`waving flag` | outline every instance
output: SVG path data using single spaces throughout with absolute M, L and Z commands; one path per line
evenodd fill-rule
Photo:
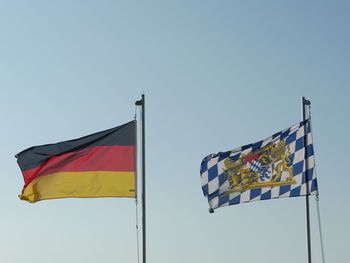
M 36 202 L 41 200 L 74 197 L 135 197 L 135 120 L 121 126 L 100 132 L 77 139 L 51 144 L 39 146 L 35 146 L 25 150 L 16 155 L 18 163 L 23 173 L 25 184 L 20 199 L 30 202 Z
M 212 154 L 203 159 L 201 166 L 201 177 L 203 194 L 207 197 L 211 212 L 215 208 L 236 204 L 258 200 L 263 200 L 284 197 L 291 197 L 317 194 L 317 185 L 310 121 L 305 121 L 292 126 L 289 128 L 277 133 L 270 137 L 261 141 L 243 146 L 231 151 Z

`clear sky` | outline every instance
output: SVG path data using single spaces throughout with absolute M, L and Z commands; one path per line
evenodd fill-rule
M 134 103 L 144 91 L 146 97 L 148 262 L 156 263 L 201 262 L 235 262 L 283 263 L 306 262 L 306 246 L 304 197 L 262 201 L 221 208 L 209 215 L 207 202 L 202 193 L 199 172 L 201 159 L 209 154 L 232 149 L 267 137 L 300 121 L 300 96 L 306 96 L 312 103 L 312 122 L 326 260 L 330 262 L 347 262 L 350 239 L 349 178 L 347 154 L 349 148 L 350 16 L 350 1 L 223 1 L 120 1 L 62 0 L 50 1 L 2 0 L 0 7 L 0 133 L 2 140 L 0 149 L 2 188 L 0 192 L 0 263 L 118 262 L 137 263 L 135 204 L 134 199 L 67 199 L 44 201 L 32 205 L 17 198 L 23 186 L 23 179 L 14 157 L 16 153 L 30 146 L 68 140 L 119 125 L 133 119 L 135 111 Z M 311 198 L 312 240 L 314 262 L 321 262 L 315 200 Z

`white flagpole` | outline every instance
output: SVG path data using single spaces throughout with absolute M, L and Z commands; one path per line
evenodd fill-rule
M 304 147 L 305 151 L 304 155 L 305 159 L 305 172 L 306 192 L 306 204 L 305 202 L 306 210 L 306 216 L 307 234 L 307 238 L 308 258 L 308 263 L 311 263 L 311 243 L 310 226 L 310 222 L 309 201 L 309 182 L 308 178 L 309 174 L 308 175 L 308 170 L 307 151 L 306 153 L 307 145 L 307 128 L 305 124 L 304 126 Z M 305 99 L 305 97 L 301 97 L 302 115 L 302 120 L 304 121 L 308 119 L 309 119 L 309 113 L 307 117 L 306 115 L 306 106 L 310 106 L 311 102 L 310 101 Z
M 137 101 L 136 101 L 135 105 L 138 106 L 142 106 L 142 121 L 141 119 L 142 125 L 142 129 L 141 133 L 142 133 L 141 139 L 142 145 L 142 157 L 141 161 L 142 165 L 142 184 L 141 188 L 142 206 L 142 253 L 143 263 L 146 263 L 146 204 L 145 199 L 146 201 L 145 195 L 146 197 L 145 184 L 145 97 L 143 93 L 142 96 L 141 100 Z

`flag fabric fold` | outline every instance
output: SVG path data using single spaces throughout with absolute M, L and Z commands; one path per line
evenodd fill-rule
M 21 152 L 16 155 L 17 161 L 21 169 L 25 182 L 20 199 L 30 202 L 36 202 L 41 200 L 74 197 L 136 197 L 135 184 L 136 184 L 135 175 L 136 127 L 136 121 L 132 121 L 123 125 L 76 139 L 57 143 L 31 147 Z
M 318 192 L 310 121 L 308 120 L 294 125 L 263 140 L 237 148 L 231 151 L 212 154 L 206 157 L 202 160 L 200 172 L 203 192 L 209 203 L 210 210 L 225 206 L 258 200 L 263 200 L 284 197 L 290 197 L 310 195 L 316 195 Z M 305 168 L 308 167 L 307 174 Z

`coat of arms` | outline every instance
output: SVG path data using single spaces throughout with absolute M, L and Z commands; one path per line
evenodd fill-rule
M 290 147 L 285 145 L 285 141 L 281 141 L 276 144 L 270 144 L 258 150 L 242 156 L 241 158 L 234 162 L 231 158 L 227 158 L 224 162 L 225 170 L 224 168 L 224 173 L 229 183 L 228 193 L 241 192 L 245 190 L 268 187 L 272 187 L 286 185 L 291 185 L 296 183 L 293 177 L 293 170 L 290 166 L 291 162 L 290 157 Z

